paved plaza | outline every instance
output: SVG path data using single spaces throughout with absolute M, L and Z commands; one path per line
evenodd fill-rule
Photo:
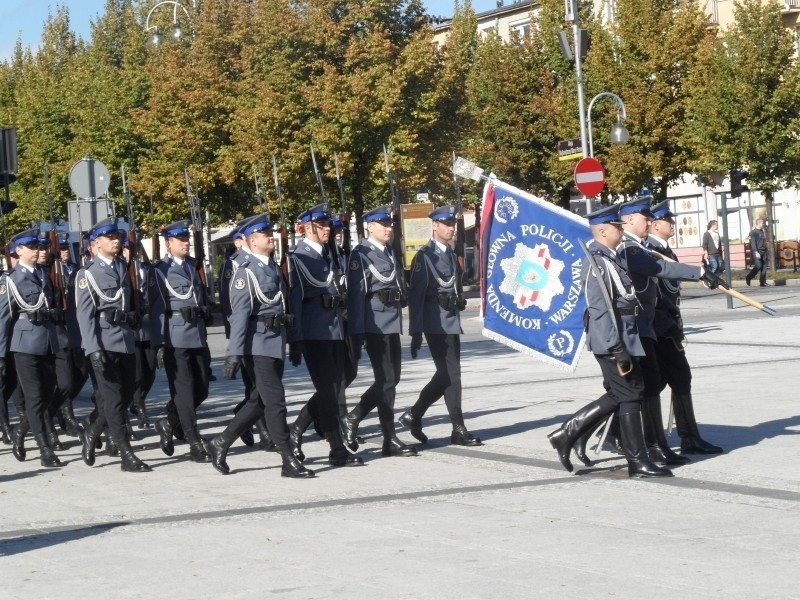
M 466 424 L 486 445 L 472 448 L 448 446 L 450 428 L 443 403 L 436 403 L 423 422 L 431 440 L 416 458 L 381 458 L 378 422 L 374 414 L 362 423 L 364 468 L 332 469 L 326 465 L 327 444 L 308 434 L 303 448 L 318 476 L 312 480 L 281 479 L 279 455 L 235 444 L 228 458 L 233 474 L 223 477 L 209 465 L 188 462 L 186 445 L 177 445 L 174 457 L 163 456 L 152 428 L 134 446 L 155 471 L 143 474 L 121 473 L 118 461 L 100 452 L 94 469 L 82 464 L 77 439 L 61 436 L 70 448 L 59 456 L 68 464 L 62 469 L 42 469 L 36 457 L 17 463 L 8 445 L 0 447 L 0 598 L 202 598 L 373 599 L 600 598 L 796 598 L 800 523 L 800 344 L 800 287 L 743 288 L 779 311 L 771 318 L 736 301 L 728 311 L 724 295 L 695 286 L 685 290 L 684 311 L 697 417 L 704 437 L 726 449 L 725 455 L 699 457 L 666 480 L 628 480 L 624 459 L 603 451 L 596 467 L 568 474 L 545 437 L 569 415 L 602 392 L 598 364 L 585 352 L 575 373 L 566 374 L 481 337 L 476 299 L 465 313 L 462 359 Z M 199 414 L 204 437 L 221 430 L 241 396 L 241 381 L 223 381 L 219 372 L 226 346 L 220 326 L 210 338 L 217 380 Z M 410 405 L 434 369 L 426 346 L 412 362 L 405 337 L 403 374 L 396 413 Z M 285 377 L 291 418 L 299 411 L 311 388 L 304 369 L 288 366 Z M 160 416 L 169 393 L 160 372 L 149 401 L 154 416 Z M 365 354 L 358 381 L 347 391 L 352 404 L 371 381 L 371 371 Z M 80 415 L 90 411 L 87 390 L 75 405 Z M 406 429 L 399 432 L 405 442 L 413 441 Z

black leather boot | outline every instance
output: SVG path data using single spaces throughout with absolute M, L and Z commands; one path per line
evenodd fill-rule
M 11 432 L 11 428 L 9 423 L 7 411 L 7 407 L 3 402 L 0 406 L 0 440 L 3 444 L 7 445 L 11 445 L 11 440 L 10 436 Z
M 137 457 L 132 448 L 129 441 L 125 436 L 122 439 L 114 440 L 119 449 L 121 460 L 121 470 L 125 472 L 148 472 L 152 471 L 152 468 Z
M 159 439 L 160 446 L 165 455 L 170 456 L 174 455 L 173 429 L 169 422 L 168 418 L 163 418 L 156 422 L 155 427 L 157 433 L 159 434 L 160 440 Z
M 311 478 L 315 477 L 315 472 L 307 468 L 300 462 L 294 454 L 290 445 L 283 447 L 278 447 L 278 451 L 282 458 L 281 476 L 291 478 Z
M 82 444 L 82 452 L 81 452 L 84 463 L 89 466 L 93 466 L 95 463 L 95 451 L 97 447 L 96 441 L 100 438 L 101 431 L 94 423 L 83 429 L 79 430 L 79 438 Z
M 127 410 L 125 413 L 126 433 L 128 441 L 139 441 L 139 436 L 134 432 L 133 425 L 130 418 L 130 414 Z
M 46 434 L 40 434 L 35 436 L 36 443 L 40 450 L 40 455 L 41 465 L 44 467 L 59 467 L 63 466 L 61 462 L 58 458 L 49 444 Z
M 343 434 L 344 440 L 348 447 L 353 451 L 358 450 L 359 445 L 359 441 L 357 433 L 359 425 L 365 415 L 360 402 L 345 417 L 343 425 Z
M 422 443 L 425 443 L 429 440 L 422 430 L 421 417 L 416 415 L 412 406 L 412 408 L 408 410 L 399 417 L 398 422 L 405 427 L 407 427 L 413 437 Z
M 205 442 L 204 442 L 195 426 L 191 429 L 186 429 L 184 430 L 188 444 L 190 445 L 189 459 L 194 462 L 206 463 L 212 460 L 207 451 Z
M 222 474 L 226 475 L 230 473 L 230 469 L 226 461 L 227 453 L 232 442 L 230 439 L 230 432 L 226 429 L 225 431 L 211 439 L 207 446 L 208 454 L 215 469 Z
M 681 440 L 681 454 L 718 454 L 723 452 L 722 448 L 709 443 L 702 439 L 699 432 L 693 407 L 693 402 L 691 394 L 676 394 L 672 393 L 672 400 L 675 413 L 676 427 Z
M 382 456 L 417 456 L 417 449 L 413 446 L 406 445 L 397 437 L 395 427 L 393 422 L 381 422 L 380 426 L 383 434 L 383 439 Z
M 271 437 L 267 427 L 265 418 L 261 417 L 255 424 L 260 440 L 259 444 L 262 449 L 267 452 L 278 452 L 276 445 Z
M 59 408 L 55 410 L 55 411 L 51 416 L 56 418 L 56 422 L 63 432 L 66 434 L 67 431 L 66 426 L 66 422 Z M 47 415 L 44 416 L 47 418 Z
M 339 467 L 344 466 L 359 466 L 363 465 L 363 460 L 359 457 L 348 452 L 343 443 L 339 429 L 324 432 L 325 436 L 329 443 L 330 447 L 329 459 L 328 461 L 331 466 Z
M 689 464 L 691 460 L 672 451 L 666 438 L 663 424 L 660 400 L 659 396 L 645 397 L 642 403 L 642 418 L 644 426 L 649 433 L 645 438 L 647 442 L 649 455 L 651 460 L 669 465 L 680 465 Z
M 136 404 L 130 406 L 135 410 L 135 414 L 137 418 L 137 427 L 140 429 L 146 429 L 152 427 L 147 411 L 146 406 L 144 399 L 136 399 Z
M 619 415 L 621 435 L 621 440 L 628 464 L 629 477 L 673 477 L 672 471 L 658 466 L 650 461 L 644 439 L 642 425 L 642 416 L 639 411 Z
M 26 459 L 26 450 L 24 446 L 24 440 L 29 428 L 27 419 L 24 415 L 18 424 L 13 427 L 11 433 L 12 453 L 17 460 L 21 462 Z
M 573 472 L 573 466 L 570 460 L 570 452 L 577 441 L 585 434 L 589 434 L 596 429 L 602 421 L 616 410 L 616 404 L 610 397 L 603 396 L 597 400 L 586 405 L 572 416 L 557 430 L 549 434 L 548 438 L 552 446 L 558 453 L 560 462 L 568 472 Z
M 72 437 L 78 437 L 78 432 L 81 427 L 80 423 L 76 418 L 74 414 L 74 410 L 71 402 L 67 402 L 59 409 L 66 425 L 66 435 Z
M 120 457 L 120 449 L 116 443 L 110 435 L 106 435 L 107 453 L 109 457 Z
M 57 432 L 50 416 L 46 412 L 44 419 L 44 426 L 46 439 L 47 443 L 52 450 L 62 451 L 65 449 L 58 437 Z
M 313 420 L 313 418 L 306 403 L 300 411 L 293 424 L 289 426 L 290 443 L 295 457 L 302 462 L 305 460 L 305 456 L 301 449 L 302 443 L 302 436 L 308 428 Z
M 469 432 L 464 423 L 463 416 L 460 409 L 456 409 L 450 417 L 453 425 L 453 429 L 451 435 L 451 443 L 455 445 L 470 446 L 479 446 L 483 444 L 480 439 L 474 436 Z

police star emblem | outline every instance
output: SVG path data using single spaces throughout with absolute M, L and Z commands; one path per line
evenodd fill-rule
M 0 284 L 0 295 L 4 295 L 6 293 L 6 289 L 7 289 L 5 284 Z
M 243 289 L 245 286 L 245 282 L 243 278 L 237 278 L 234 283 L 234 287 L 237 289 Z
M 81 289 L 86 289 L 88 284 L 88 283 L 86 278 L 81 278 L 78 283 L 78 287 Z
M 565 266 L 563 262 L 551 256 L 547 244 L 537 244 L 533 249 L 519 242 L 515 248 L 515 256 L 501 260 L 501 267 L 505 276 L 499 287 L 500 291 L 512 296 L 517 307 L 523 309 L 535 306 L 544 311 L 550 310 L 551 303 L 556 296 L 564 292 L 564 288 L 560 280 L 560 276 Z

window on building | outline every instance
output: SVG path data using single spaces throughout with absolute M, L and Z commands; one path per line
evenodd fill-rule
M 526 20 L 514 22 L 509 25 L 509 31 L 511 40 L 522 40 L 531 34 L 531 23 L 529 19 L 524 19 Z

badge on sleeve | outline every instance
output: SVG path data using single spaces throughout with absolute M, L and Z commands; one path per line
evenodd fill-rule
M 88 283 L 86 278 L 81 278 L 78 283 L 78 287 L 81 289 L 86 289 L 88 284 Z
M 5 284 L 0 284 L 0 295 L 4 295 L 6 293 L 6 289 L 7 289 Z
M 148 279 L 148 286 L 151 287 L 155 286 L 155 278 L 154 276 L 150 276 Z
M 351 269 L 349 270 L 356 270 L 358 269 L 360 265 L 360 261 L 357 259 L 353 259 L 350 264 L 349 268 Z
M 239 278 L 235 280 L 234 285 L 235 288 L 240 290 L 244 288 L 245 286 L 245 282 L 243 278 Z
M 224 271 L 223 278 L 226 279 L 231 279 L 233 274 L 233 273 L 232 269 L 229 268 Z

